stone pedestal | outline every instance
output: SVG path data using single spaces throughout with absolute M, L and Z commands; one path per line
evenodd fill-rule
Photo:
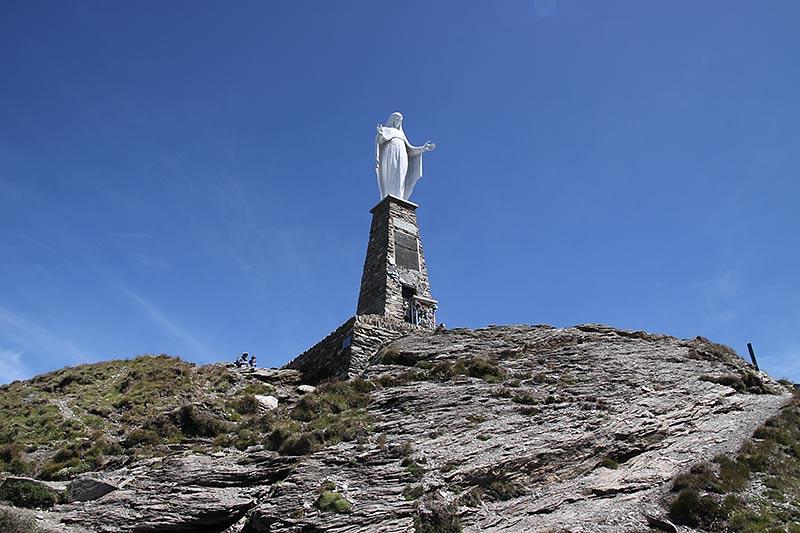
M 305 383 L 317 383 L 326 379 L 353 377 L 363 371 L 381 351 L 383 347 L 399 337 L 411 333 L 435 329 L 437 301 L 432 298 L 416 215 L 417 204 L 388 195 L 370 211 L 373 215 L 356 314 L 321 341 L 288 363 L 285 367 L 301 371 Z
M 416 214 L 417 204 L 388 195 L 370 211 L 373 215 L 367 252 L 362 278 L 357 310 L 357 315 L 376 314 L 404 321 L 430 329 L 435 328 L 435 311 L 438 303 L 432 298 Z

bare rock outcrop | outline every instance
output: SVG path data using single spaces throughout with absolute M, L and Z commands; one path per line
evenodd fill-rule
M 640 531 L 656 523 L 669 527 L 662 501 L 671 479 L 694 463 L 734 450 L 789 399 L 786 390 L 762 373 L 756 373 L 729 349 L 700 338 L 689 340 L 594 325 L 558 329 L 547 326 L 508 326 L 408 334 L 370 357 L 375 363 L 363 370 L 363 378 L 374 384 L 367 409 L 372 423 L 369 436 L 325 447 L 308 455 L 288 456 L 259 446 L 202 453 L 183 446 L 164 458 L 139 460 L 97 474 L 97 478 L 118 488 L 94 500 L 57 505 L 46 512 L 48 521 L 62 523 L 64 530 L 101 532 L 192 531 L 224 532 L 357 531 L 406 532 L 425 520 L 450 521 L 468 531 Z M 297 391 L 297 375 L 278 370 L 253 372 L 259 380 L 274 385 L 282 408 L 289 409 L 313 390 Z

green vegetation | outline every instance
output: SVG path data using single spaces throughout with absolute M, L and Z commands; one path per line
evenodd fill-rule
M 438 469 L 442 473 L 447 473 L 457 468 L 459 463 L 453 461 L 449 461 L 445 463 Z
M 43 487 L 38 483 L 25 480 L 16 480 L 12 483 L 7 480 L 0 487 L 0 500 L 6 501 L 17 507 L 36 508 L 46 508 L 51 507 L 60 501 L 60 497 L 54 490 Z
M 736 374 L 728 374 L 720 376 L 701 375 L 699 379 L 703 381 L 711 382 L 730 387 L 741 393 L 762 394 L 771 394 L 770 390 L 759 376 L 754 372 L 748 370 L 744 370 Z
M 23 458 L 22 450 L 15 444 L 11 443 L 0 447 L 0 470 L 9 472 L 14 475 L 24 475 L 29 473 L 32 468 L 30 464 Z
M 122 453 L 122 447 L 117 443 L 109 440 L 100 432 L 95 432 L 91 438 L 67 444 L 56 450 L 54 454 L 42 464 L 39 474 L 39 478 L 47 480 L 64 480 L 69 479 L 81 473 L 101 468 L 105 461 L 105 457 L 112 455 L 118 455 Z
M 474 508 L 479 506 L 482 503 L 484 494 L 482 490 L 478 487 L 472 487 L 461 494 L 458 499 L 458 503 L 465 506 Z
M 323 512 L 348 513 L 353 509 L 349 501 L 344 498 L 340 493 L 330 490 L 323 490 L 320 494 L 315 503 L 315 506 Z
M 381 358 L 381 363 L 387 365 L 414 366 L 420 361 L 420 357 L 414 354 L 402 353 L 394 346 L 391 346 L 385 349 Z
M 269 448 L 288 455 L 302 455 L 314 452 L 326 446 L 345 441 L 352 441 L 365 436 L 372 430 L 371 421 L 366 411 L 366 407 L 369 402 L 369 394 L 373 387 L 370 382 L 360 379 L 347 381 L 330 382 L 320 385 L 315 392 L 303 396 L 286 418 L 275 420 L 267 441 Z
M 288 455 L 308 454 L 335 443 L 363 438 L 372 428 L 366 409 L 373 385 L 361 379 L 323 384 L 314 392 L 304 395 L 293 409 L 279 408 L 264 415 L 255 396 L 275 393 L 274 387 L 248 378 L 219 365 L 196 367 L 177 358 L 160 355 L 77 366 L 0 387 L 0 466 L 0 470 L 18 475 L 25 474 L 48 480 L 70 480 L 80 473 L 102 469 L 110 460 L 124 461 L 121 456 L 159 456 L 169 452 L 168 444 L 189 444 L 202 451 L 217 447 L 234 447 L 243 450 L 251 446 L 262 445 Z M 37 463 L 27 462 L 26 456 L 36 451 Z
M 423 486 L 418 484 L 414 485 L 406 485 L 403 491 L 403 495 L 406 500 L 410 501 L 415 500 L 421 497 L 423 493 Z
M 0 418 L 0 444 L 14 443 L 24 449 L 35 449 L 41 446 L 75 442 L 82 438 L 89 438 L 96 429 L 108 434 L 120 427 L 139 427 L 146 424 L 154 414 L 177 408 L 207 391 L 226 391 L 233 382 L 233 377 L 228 370 L 220 366 L 196 367 L 179 359 L 162 355 L 140 357 L 130 360 L 117 360 L 68 368 L 36 377 L 27 382 L 16 382 L 0 387 L 0 412 L 7 416 Z M 54 397 L 63 398 L 76 418 L 64 417 L 54 401 Z
M 509 480 L 496 479 L 487 483 L 483 488 L 483 492 L 488 496 L 493 499 L 504 501 L 512 499 L 521 496 L 524 492 L 518 484 Z
M 610 469 L 616 469 L 619 467 L 619 463 L 617 461 L 610 457 L 606 457 L 600 462 L 599 466 L 604 467 Z
M 742 447 L 734 458 L 722 454 L 715 457 L 713 463 L 700 463 L 692 467 L 689 472 L 675 477 L 672 489 L 676 493 L 669 506 L 670 517 L 677 523 L 712 531 L 759 532 L 786 531 L 786 525 L 800 523 L 800 391 L 794 391 L 794 398 L 778 415 L 766 421 Z M 789 531 L 800 531 L 800 527 L 790 527 Z M 764 488 L 752 490 L 760 484 Z
M 524 393 L 517 394 L 512 397 L 512 401 L 519 404 L 524 405 L 535 405 L 541 403 L 539 399 L 535 396 L 528 392 L 522 392 Z
M 15 510 L 7 508 L 0 508 L 0 530 L 4 533 L 44 533 L 44 530 L 38 527 L 34 519 L 24 516 L 19 512 Z
M 427 380 L 434 381 L 447 381 L 458 376 L 467 376 L 482 379 L 490 383 L 499 383 L 505 378 L 506 374 L 505 370 L 492 360 L 478 357 L 453 362 L 449 361 L 441 361 L 435 364 L 429 361 L 419 359 L 408 354 L 402 354 L 390 348 L 385 352 L 382 360 L 384 364 L 396 364 L 404 366 L 411 366 L 415 368 L 399 375 L 382 375 L 376 381 L 380 386 L 387 387 L 404 385 L 410 382 Z
M 418 480 L 423 477 L 425 472 L 425 468 L 419 464 L 413 459 L 409 457 L 405 457 L 401 462 L 401 466 L 405 467 L 406 470 L 414 479 Z
M 446 504 L 443 502 L 432 500 L 428 500 L 417 506 L 417 512 L 414 518 L 414 529 L 415 533 L 460 533 L 463 529 L 455 506 Z

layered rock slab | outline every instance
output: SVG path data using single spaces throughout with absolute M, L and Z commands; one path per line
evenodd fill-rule
M 708 380 L 751 372 L 744 362 L 723 347 L 700 339 L 690 341 L 592 325 L 571 328 L 515 326 L 409 335 L 393 343 L 390 349 L 407 361 L 422 361 L 422 367 L 478 359 L 495 362 L 503 371 L 502 382 L 494 383 L 475 377 L 457 376 L 445 381 L 407 378 L 417 370 L 396 366 L 372 365 L 363 376 L 377 380 L 394 376 L 398 384 L 375 391 L 370 409 L 376 420 L 375 429 L 385 444 L 342 444 L 318 453 L 299 464 L 288 480 L 291 484 L 251 511 L 250 525 L 256 531 L 291 531 L 300 528 L 320 528 L 327 531 L 405 531 L 412 526 L 413 504 L 402 496 L 408 486 L 420 483 L 426 492 L 457 506 L 465 531 L 544 531 L 553 528 L 580 531 L 632 531 L 646 527 L 649 517 L 664 516 L 661 499 L 671 478 L 698 461 L 709 459 L 718 453 L 731 452 L 789 398 L 785 391 L 762 374 L 765 394 L 743 393 Z M 352 504 L 352 514 L 341 515 L 317 511 L 312 504 L 321 481 L 332 480 Z M 413 444 L 412 459 L 426 470 L 418 481 L 391 450 L 406 442 Z M 490 496 L 492 483 L 519 491 L 508 499 Z M 464 504 L 464 496 L 478 486 L 486 494 L 480 503 Z
M 663 517 L 662 498 L 672 477 L 697 462 L 733 450 L 789 398 L 783 389 L 763 374 L 755 374 L 733 352 L 702 339 L 687 340 L 591 325 L 559 329 L 543 326 L 509 326 L 435 333 L 415 331 L 381 347 L 362 374 L 377 384 L 368 409 L 373 421 L 372 435 L 361 442 L 344 442 L 305 457 L 283 457 L 274 452 L 225 450 L 212 455 L 183 449 L 164 459 L 140 461 L 100 476 L 118 489 L 94 501 L 57 506 L 48 516 L 62 520 L 64 530 L 117 532 L 132 531 L 405 531 L 412 530 L 419 494 L 450 505 L 467 531 L 635 531 L 644 529 L 649 519 Z M 323 487 L 332 488 L 350 503 L 350 513 L 323 512 L 314 505 Z M 288 390 L 298 386 L 287 372 L 261 371 L 258 379 L 280 382 Z M 277 395 L 291 407 L 292 395 Z M 384 364 L 380 361 L 401 361 L 406 365 Z

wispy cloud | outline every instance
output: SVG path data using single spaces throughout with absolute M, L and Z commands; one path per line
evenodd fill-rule
M 30 371 L 22 361 L 22 353 L 11 350 L 4 349 L 0 349 L 0 383 L 7 383 L 16 380 L 24 379 L 30 376 Z
M 709 278 L 697 286 L 700 292 L 701 313 L 708 326 L 715 327 L 731 323 L 738 317 L 739 309 L 737 302 L 740 292 L 741 282 L 739 277 L 733 269 L 723 269 L 713 273 Z
M 119 287 L 123 293 L 145 311 L 149 319 L 150 319 L 166 332 L 179 340 L 198 355 L 204 355 L 207 351 L 206 346 L 194 336 L 178 325 L 170 319 L 159 309 L 139 294 L 126 286 L 122 285 Z
M 4 308 L 0 307 L 0 326 L 4 326 L 0 332 L 15 340 L 15 344 L 22 346 L 36 346 L 38 350 L 51 356 L 82 360 L 88 359 L 85 352 L 72 341 L 19 314 Z

